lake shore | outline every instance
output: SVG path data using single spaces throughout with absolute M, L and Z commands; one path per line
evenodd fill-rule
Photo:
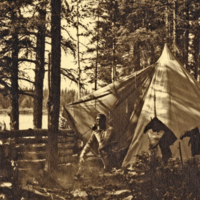
M 19 108 L 19 114 L 33 114 L 33 108 Z M 6 114 L 10 113 L 10 108 L 6 108 L 8 109 L 0 109 L 0 114 Z M 48 113 L 47 109 L 44 109 L 43 112 L 44 115 L 48 114 Z

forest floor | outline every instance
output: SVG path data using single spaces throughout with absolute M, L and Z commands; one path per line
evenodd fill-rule
M 45 174 L 43 170 L 34 169 L 24 172 L 20 171 L 18 175 L 18 183 L 20 187 L 18 189 L 19 199 L 28 200 L 56 200 L 63 199 L 98 200 L 121 199 L 126 200 L 139 199 L 143 200 L 178 199 L 183 200 L 196 199 L 200 199 L 200 171 L 199 162 L 193 159 L 189 161 L 182 166 L 181 160 L 170 160 L 167 166 L 163 165 L 158 159 L 152 163 L 147 155 L 143 154 L 137 158 L 137 162 L 133 168 L 126 170 L 114 169 L 109 173 L 104 173 L 103 170 L 102 164 L 99 159 L 93 158 L 88 159 L 79 171 L 80 175 L 79 178 L 75 176 L 78 171 L 78 163 L 71 163 L 58 166 L 57 170 L 49 174 Z M 2 182 L 0 185 L 0 199 L 12 199 L 14 195 L 12 185 L 7 184 Z

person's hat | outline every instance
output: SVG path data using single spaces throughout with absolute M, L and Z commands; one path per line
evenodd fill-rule
M 104 114 L 100 113 L 98 113 L 96 117 L 96 119 L 106 119 L 106 116 Z

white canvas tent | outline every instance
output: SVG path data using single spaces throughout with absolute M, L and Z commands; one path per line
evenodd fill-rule
M 181 141 L 180 138 L 185 132 L 197 127 L 200 129 L 200 88 L 197 82 L 177 60 L 170 51 L 166 44 L 165 45 L 161 56 L 155 64 L 109 85 L 96 91 L 92 94 L 82 98 L 77 101 L 67 105 L 64 110 L 63 116 L 67 118 L 71 126 L 80 137 L 86 142 L 90 136 L 92 131 L 91 128 L 95 121 L 96 114 L 100 112 L 106 114 L 108 123 L 114 127 L 115 131 L 115 140 L 118 142 L 114 150 L 129 149 L 122 163 L 122 167 L 127 167 L 135 162 L 135 155 L 139 154 L 143 151 L 149 151 L 149 142 L 148 135 L 143 132 L 147 124 L 155 117 L 159 120 L 174 134 L 177 139 L 173 141 L 170 145 L 173 157 L 180 157 L 178 146 L 180 141 L 183 158 L 191 157 L 191 150 L 190 145 L 188 145 L 189 138 L 185 138 Z

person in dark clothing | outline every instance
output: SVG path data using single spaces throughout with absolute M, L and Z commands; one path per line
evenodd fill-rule
M 149 150 L 155 153 L 158 148 L 157 147 L 159 146 L 161 151 L 163 163 L 164 161 L 165 165 L 172 156 L 172 153 L 170 147 L 177 139 L 177 138 L 173 132 L 160 120 L 156 117 L 155 117 L 145 126 L 144 133 L 147 133 L 147 131 L 149 131 L 148 134 L 149 138 Z
M 200 135 L 198 127 L 195 128 L 189 131 L 185 132 L 186 133 L 182 136 L 181 137 L 180 139 L 183 140 L 184 137 L 190 137 L 190 139 L 188 143 L 189 146 L 191 143 L 191 151 L 193 158 L 196 155 L 200 155 Z
M 79 162 L 82 163 L 84 162 L 86 154 L 90 151 L 90 149 L 93 145 L 97 145 L 98 147 L 98 152 L 100 155 L 102 159 L 104 166 L 104 171 L 110 171 L 114 166 L 114 156 L 112 153 L 112 137 L 114 133 L 114 131 L 113 127 L 109 126 L 106 126 L 106 117 L 104 114 L 98 113 L 96 119 L 96 124 L 93 128 L 93 132 L 92 132 L 91 136 L 83 149 L 80 155 L 80 157 Z
M 163 140 L 162 137 L 164 136 L 165 132 L 162 130 L 158 131 L 160 132 L 155 132 L 151 129 L 150 128 L 147 132 L 149 139 L 149 149 L 151 153 L 150 158 L 153 159 L 155 158 L 153 157 L 155 157 L 158 150 L 158 146 L 159 146 L 162 154 L 162 159 L 165 164 L 168 162 L 169 158 L 173 157 L 172 156 L 172 153 L 168 143 L 166 142 L 168 141 Z

